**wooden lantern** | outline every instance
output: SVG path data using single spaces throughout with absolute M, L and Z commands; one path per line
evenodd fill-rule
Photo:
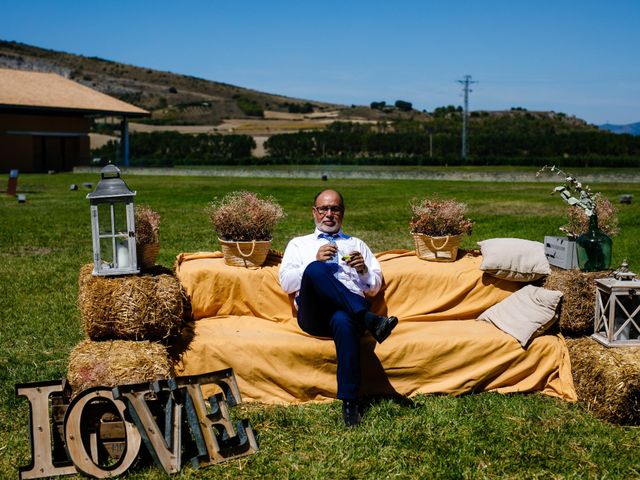
M 93 245 L 93 251 L 94 265 L 93 274 L 102 276 L 132 274 L 139 273 L 137 262 L 136 247 L 134 205 L 133 200 L 136 192 L 129 189 L 126 184 L 120 177 L 120 169 L 112 164 L 108 164 L 101 171 L 101 178 L 95 190 L 87 195 L 90 202 Z
M 595 280 L 596 286 L 596 306 L 594 330 L 593 338 L 604 345 L 612 347 L 625 346 L 640 346 L 640 283 L 633 272 L 629 272 L 627 262 L 623 262 L 622 266 L 609 277 Z

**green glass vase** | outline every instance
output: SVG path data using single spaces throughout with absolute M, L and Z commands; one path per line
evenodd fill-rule
M 580 235 L 576 240 L 578 262 L 580 270 L 587 272 L 592 272 L 610 269 L 612 248 L 612 242 L 611 238 L 599 229 L 597 215 L 594 213 L 590 218 L 588 231 Z

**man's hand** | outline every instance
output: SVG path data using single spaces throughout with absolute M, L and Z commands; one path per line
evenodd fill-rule
M 334 257 L 337 253 L 337 248 L 335 244 L 330 244 L 330 243 L 321 246 L 318 251 L 315 258 L 319 261 L 327 261 Z
M 347 255 L 343 257 L 343 259 L 349 267 L 353 268 L 361 275 L 367 272 L 367 267 L 364 261 L 364 259 L 361 253 L 357 251 L 352 251 Z

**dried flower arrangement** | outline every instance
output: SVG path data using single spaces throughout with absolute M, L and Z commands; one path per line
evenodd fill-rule
M 145 270 L 154 266 L 160 249 L 159 240 L 160 215 L 147 205 L 135 205 L 136 244 L 136 250 L 138 265 Z
M 598 220 L 598 226 L 603 232 L 612 237 L 618 234 L 620 230 L 619 225 L 617 211 L 616 207 L 606 198 L 599 193 L 593 195 L 595 210 Z M 568 223 L 560 228 L 569 238 L 574 240 L 581 234 L 588 230 L 589 226 L 589 218 L 583 209 L 570 207 L 567 213 Z
M 226 195 L 221 199 L 216 199 L 208 206 L 207 211 L 215 231 L 220 239 L 227 241 L 262 241 L 271 240 L 273 230 L 279 221 L 286 216 L 282 208 L 273 197 L 260 197 L 255 193 L 244 191 L 235 191 Z
M 473 226 L 473 222 L 469 219 L 465 217 L 466 209 L 466 204 L 450 199 L 441 199 L 438 195 L 433 195 L 418 202 L 414 200 L 410 205 L 412 216 L 410 223 L 410 228 L 412 233 L 419 233 L 430 236 L 442 236 L 468 234 L 472 232 Z
M 160 215 L 148 206 L 143 204 L 135 206 L 136 241 L 138 245 L 144 245 L 158 243 L 159 241 L 159 237 Z
M 584 185 L 573 176 L 566 173 L 555 166 L 544 166 L 536 173 L 538 178 L 544 171 L 549 171 L 565 178 L 565 184 L 554 188 L 553 193 L 558 193 L 570 206 L 567 213 L 568 223 L 560 228 L 570 239 L 574 240 L 581 234 L 588 230 L 590 217 L 596 214 L 598 221 L 598 228 L 610 236 L 616 236 L 619 232 L 617 209 L 610 201 L 599 193 L 593 193 L 588 185 Z

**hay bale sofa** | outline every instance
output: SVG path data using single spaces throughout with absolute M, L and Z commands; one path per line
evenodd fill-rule
M 567 347 L 561 333 L 542 334 L 523 347 L 515 338 L 487 322 L 476 320 L 484 311 L 506 299 L 527 284 L 497 278 L 480 270 L 482 257 L 476 253 L 460 251 L 457 261 L 450 263 L 428 262 L 418 259 L 413 251 L 395 250 L 375 254 L 381 264 L 385 282 L 382 289 L 372 300 L 372 310 L 380 314 L 398 316 L 399 324 L 387 340 L 379 345 L 368 333 L 360 340 L 363 372 L 362 395 L 464 394 L 488 391 L 505 393 L 536 392 L 570 401 L 576 401 Z M 336 356 L 332 340 L 309 336 L 299 329 L 290 298 L 280 288 L 278 277 L 280 257 L 271 253 L 262 268 L 245 269 L 226 265 L 220 252 L 180 253 L 176 263 L 176 274 L 191 303 L 193 338 L 175 368 L 178 375 L 191 375 L 232 367 L 244 400 L 276 405 L 334 399 L 336 395 Z

